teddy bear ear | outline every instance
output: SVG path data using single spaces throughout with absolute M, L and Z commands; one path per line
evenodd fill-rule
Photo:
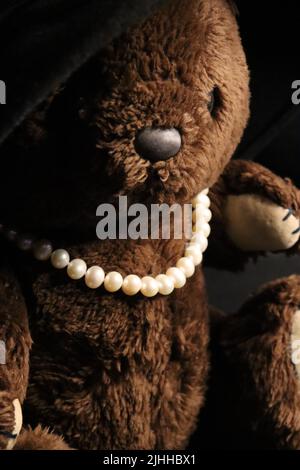
M 1 106 L 0 125 L 0 143 L 25 119 L 28 114 L 54 90 L 57 86 L 65 81 L 91 57 L 134 24 L 138 24 L 154 13 L 160 6 L 165 4 L 167 0 L 89 0 L 84 2 L 80 0 L 49 0 L 41 2 L 41 0 L 1 0 L 0 5 L 0 94 L 5 95 L 5 104 Z

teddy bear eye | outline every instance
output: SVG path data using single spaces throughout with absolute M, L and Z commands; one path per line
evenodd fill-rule
M 219 89 L 216 85 L 211 92 L 209 94 L 209 100 L 207 105 L 208 109 L 208 110 L 212 116 L 213 117 L 215 117 L 217 111 L 221 104 L 220 93 Z

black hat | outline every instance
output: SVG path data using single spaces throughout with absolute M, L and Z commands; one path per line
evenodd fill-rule
M 59 84 L 64 81 L 89 58 L 123 32 L 131 25 L 143 20 L 159 6 L 165 0 L 0 0 L 0 77 L 2 89 L 6 89 L 6 104 L 0 106 L 0 144 L 9 134 L 26 116 L 40 102 Z
M 0 105 L 0 144 L 37 104 L 47 97 L 50 92 L 63 82 L 88 59 L 129 27 L 143 20 L 167 0 L 0 0 L 0 79 L 6 83 L 6 105 Z M 282 174 L 297 174 L 297 181 L 300 185 L 300 167 L 298 163 L 300 105 L 295 107 L 291 100 L 291 85 L 294 80 L 300 79 L 297 46 L 298 17 L 294 1 L 274 2 L 264 10 L 260 0 L 245 1 L 234 0 L 240 13 L 238 19 L 251 73 L 252 110 L 250 123 L 237 154 L 238 157 L 258 160 Z

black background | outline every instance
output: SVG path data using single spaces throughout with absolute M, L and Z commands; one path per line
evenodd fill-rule
M 251 90 L 252 94 L 251 119 L 244 138 L 237 155 L 243 157 L 254 158 L 280 174 L 293 177 L 298 184 L 300 183 L 300 167 L 299 162 L 300 140 L 300 106 L 296 107 L 291 101 L 292 90 L 291 85 L 294 80 L 300 80 L 300 5 L 294 1 L 284 1 L 272 2 L 237 0 L 239 15 L 238 20 L 251 74 Z M 272 126 L 277 129 L 276 136 L 272 142 L 253 154 L 246 155 L 250 145 L 263 136 Z M 281 129 L 279 124 L 286 115 L 296 113 L 297 116 Z

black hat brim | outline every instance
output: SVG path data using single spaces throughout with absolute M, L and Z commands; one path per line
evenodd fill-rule
M 6 91 L 6 104 L 0 106 L 0 144 L 19 123 L 54 89 L 65 80 L 94 54 L 102 48 L 106 46 L 130 26 L 143 20 L 157 8 L 165 0 L 1 0 L 0 9 L 0 80 L 5 83 Z

